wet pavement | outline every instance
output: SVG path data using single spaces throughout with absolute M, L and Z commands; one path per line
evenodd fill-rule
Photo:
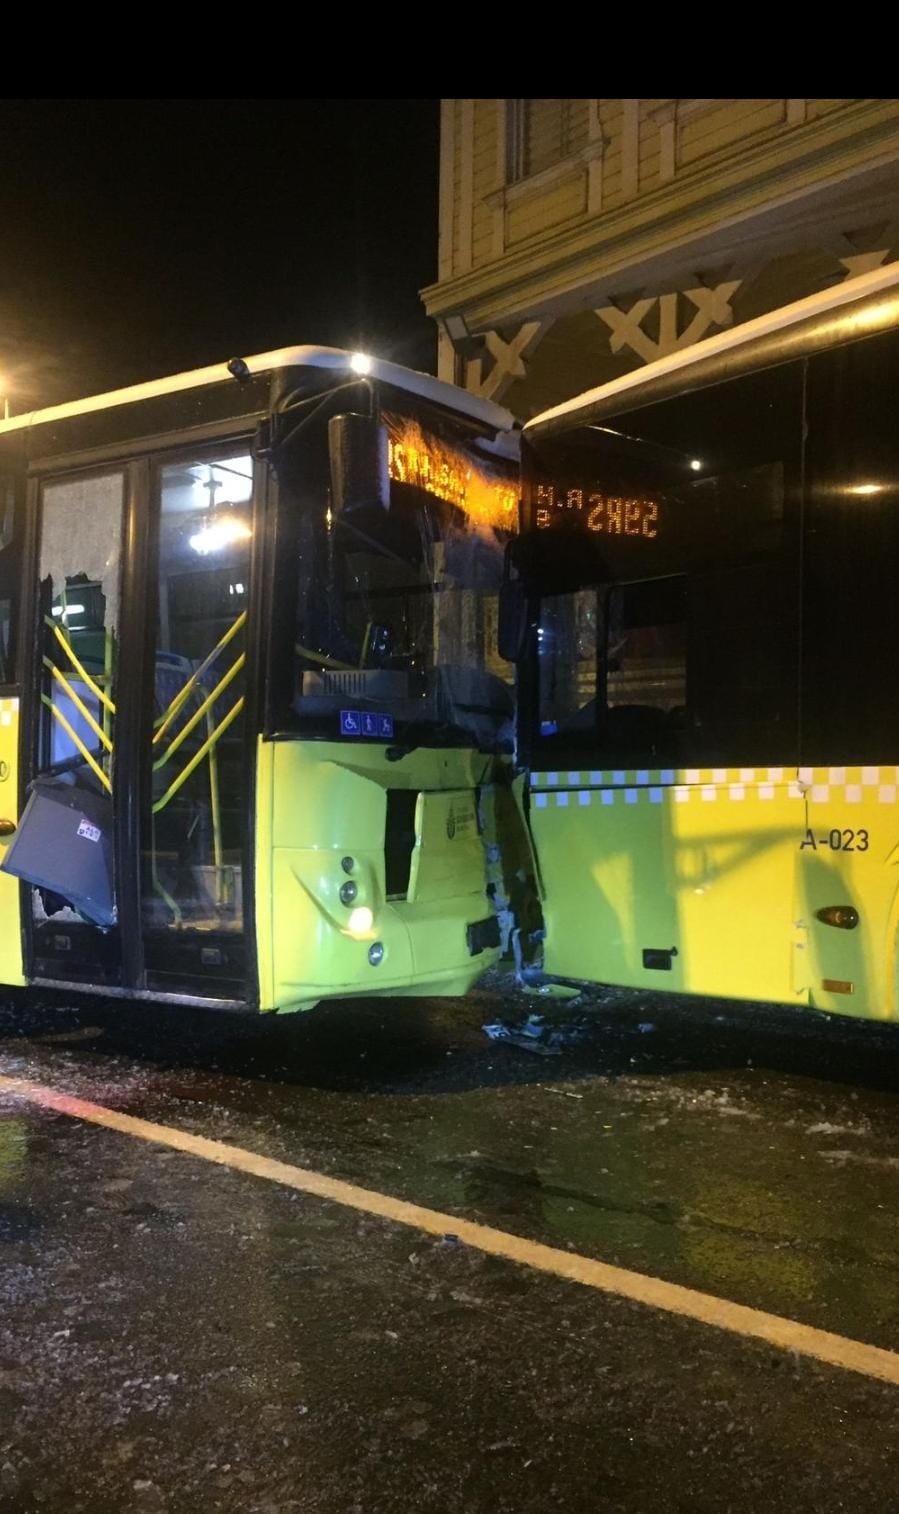
M 43 1510 L 370 1514 L 392 1511 L 593 1511 L 899 1510 L 899 1389 L 576 1285 L 263 1181 L 0 1095 L 0 1512 Z M 64 1002 L 0 1006 L 0 1071 L 576 1252 L 899 1352 L 899 1030 L 753 1006 L 668 1000 L 614 991 L 548 1014 L 563 1046 L 557 1057 L 486 1038 L 483 1023 L 520 1020 L 535 1008 L 497 983 L 464 1001 L 342 1003 L 298 1019 L 260 1022 L 180 1010 Z

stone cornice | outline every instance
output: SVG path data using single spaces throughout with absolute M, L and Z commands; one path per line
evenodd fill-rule
M 609 212 L 567 223 L 552 233 L 542 233 L 482 268 L 428 287 L 421 292 L 427 312 L 436 317 L 463 310 L 471 330 L 485 329 L 569 292 L 693 240 L 726 223 L 736 223 L 774 205 L 796 203 L 822 186 L 899 155 L 899 107 L 894 100 L 866 100 L 796 129 L 752 145 L 711 165 L 701 165 Z

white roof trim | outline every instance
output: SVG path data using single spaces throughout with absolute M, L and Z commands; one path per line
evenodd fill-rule
M 8 421 L 0 420 L 0 436 L 13 431 L 219 383 L 236 383 L 224 361 L 207 367 L 11 417 Z M 464 413 L 498 432 L 511 430 L 516 424 L 515 418 L 504 408 L 436 378 L 378 358 L 372 358 L 369 375 L 435 403 Z M 252 375 L 294 366 L 343 370 L 351 377 L 351 353 L 340 349 L 314 346 L 295 346 L 247 358 L 245 362 Z
M 624 403 L 632 393 L 661 375 L 689 368 L 693 363 L 735 348 L 754 339 L 786 328 L 807 318 L 826 313 L 863 298 L 894 289 L 899 293 L 899 262 L 892 263 L 779 308 L 631 371 L 615 380 L 582 393 L 533 417 L 525 426 L 525 432 L 562 417 L 571 416 L 597 402 L 620 394 Z

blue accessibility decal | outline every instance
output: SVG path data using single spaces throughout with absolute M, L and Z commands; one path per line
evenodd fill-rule
M 394 723 L 392 715 L 377 712 L 340 710 L 340 734 L 346 737 L 362 737 L 392 739 L 394 734 Z

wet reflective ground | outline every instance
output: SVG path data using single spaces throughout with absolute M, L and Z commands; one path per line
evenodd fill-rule
M 110 1511 L 458 1511 L 877 1510 L 899 1509 L 899 1390 L 620 1300 L 0 1095 L 0 1511 Z M 497 984 L 465 1000 L 335 1005 L 299 1020 L 260 1022 L 183 1011 L 65 1003 L 0 1008 L 0 1069 L 139 1115 L 875 1344 L 899 1350 L 899 1030 L 782 1011 L 607 993 L 552 1018 L 582 1033 L 553 1058 L 486 1039 L 481 1024 L 531 1010 Z

